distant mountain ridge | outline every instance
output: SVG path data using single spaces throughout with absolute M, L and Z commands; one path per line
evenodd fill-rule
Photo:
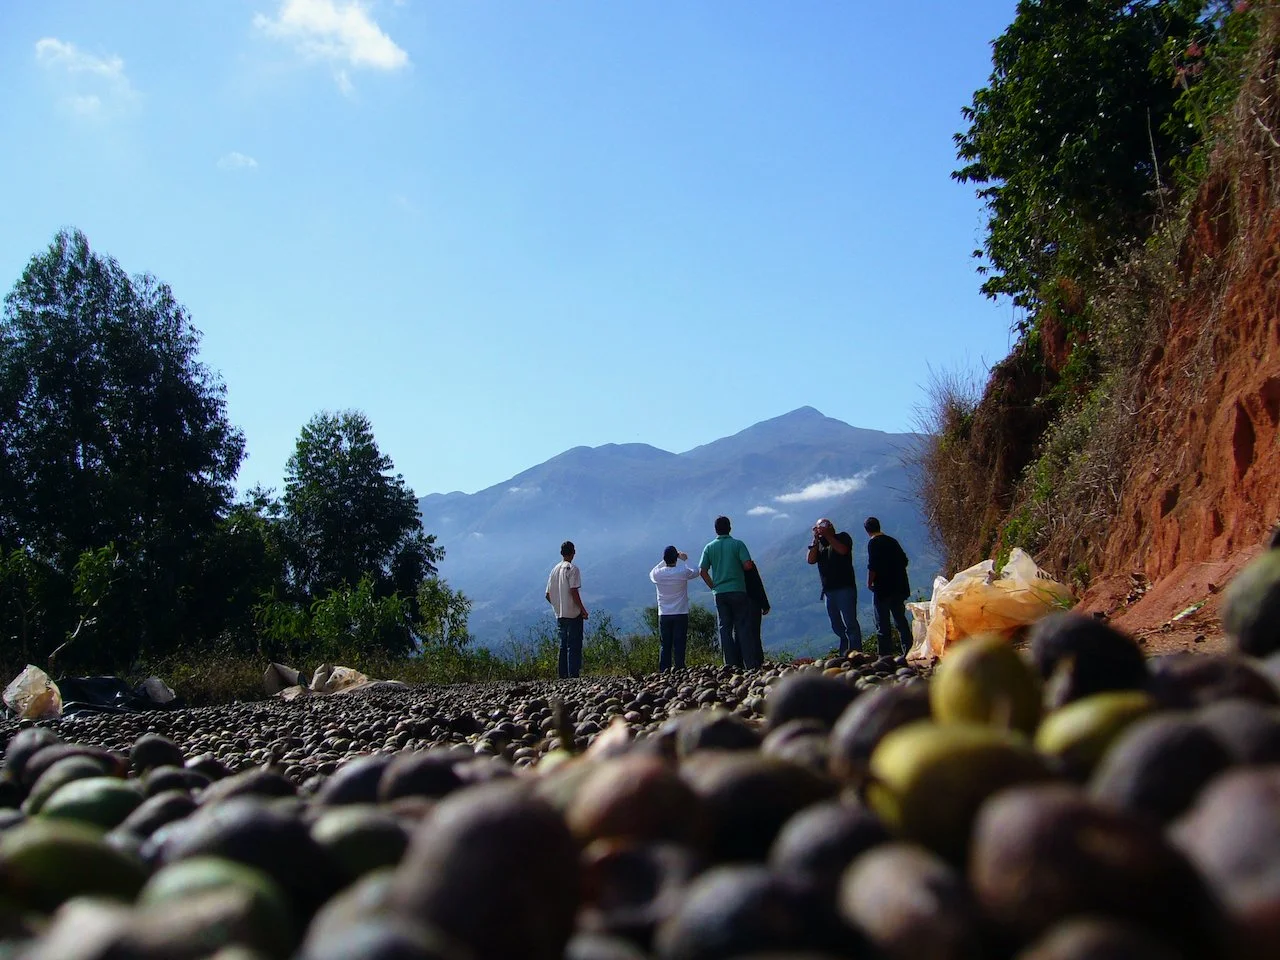
M 688 552 L 695 566 L 703 545 L 714 537 L 713 518 L 726 514 L 759 563 L 773 609 L 764 626 L 766 649 L 825 650 L 832 640 L 815 573 L 804 557 L 814 519 L 826 515 L 855 538 L 858 579 L 865 582 L 865 516 L 875 514 L 911 555 L 913 588 L 927 588 L 938 566 L 902 459 L 918 437 L 855 427 L 804 407 L 679 454 L 638 443 L 575 447 L 475 494 L 430 494 L 419 501 L 425 524 L 447 549 L 440 573 L 474 601 L 470 627 L 480 643 L 494 647 L 511 635 L 522 636 L 536 619 L 551 617 L 543 596 L 547 574 L 564 539 L 574 540 L 583 577 L 583 595 L 590 611 L 609 611 L 623 629 L 636 628 L 643 607 L 655 601 L 647 574 L 669 542 Z M 865 632 L 873 629 L 869 592 L 859 590 L 860 616 Z M 696 581 L 690 591 L 695 602 L 714 607 L 711 593 Z

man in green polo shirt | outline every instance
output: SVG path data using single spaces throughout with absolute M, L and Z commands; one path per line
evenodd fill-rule
M 730 536 L 731 524 L 728 517 L 720 516 L 715 521 L 716 538 L 704 547 L 699 564 L 701 577 L 715 595 L 721 649 L 725 665 L 744 666 L 743 655 L 751 656 L 752 644 L 748 643 L 750 618 L 750 604 L 746 588 L 745 571 L 754 567 L 748 549 L 743 542 Z M 759 663 L 749 663 L 748 667 L 757 667 Z

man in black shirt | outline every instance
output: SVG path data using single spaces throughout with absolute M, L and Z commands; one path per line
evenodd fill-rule
M 818 567 L 822 589 L 832 629 L 839 641 L 839 653 L 843 655 L 862 649 L 862 635 L 856 612 L 857 599 L 856 584 L 853 568 L 853 540 L 847 532 L 837 532 L 829 519 L 821 518 L 813 528 L 814 538 L 808 549 L 807 562 Z
M 877 631 L 883 645 L 881 654 L 891 649 L 893 624 L 897 625 L 899 636 L 899 647 L 904 656 L 911 646 L 911 631 L 904 604 L 910 593 L 907 570 L 908 558 L 898 541 L 881 531 L 880 522 L 876 517 L 867 517 L 863 527 L 870 536 L 868 544 L 868 587 L 873 592 Z
M 748 630 L 745 644 L 742 650 L 743 665 L 748 668 L 762 666 L 764 657 L 762 642 L 762 618 L 770 612 L 770 603 L 761 578 L 758 564 L 753 564 L 752 568 L 745 571 L 745 576 L 749 606 Z

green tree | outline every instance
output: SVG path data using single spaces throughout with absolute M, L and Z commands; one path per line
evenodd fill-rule
M 168 286 L 147 275 L 129 277 L 114 259 L 93 252 L 81 231 L 65 231 L 30 262 L 5 300 L 0 325 L 0 549 L 20 549 L 49 570 L 55 584 L 39 648 L 48 651 L 69 628 L 75 567 L 83 553 L 114 543 L 126 579 L 119 585 L 129 616 L 111 627 L 107 645 L 120 660 L 200 631 L 188 609 L 186 593 L 200 543 L 226 511 L 244 449 L 243 436 L 226 419 L 224 384 L 197 357 L 200 335 Z
M 355 585 L 367 574 L 378 597 L 399 594 L 415 607 L 418 585 L 435 571 L 443 550 L 435 545 L 435 537 L 424 532 L 414 492 L 394 470 L 392 460 L 378 449 L 368 417 L 357 411 L 317 414 L 303 428 L 287 466 L 281 509 L 286 558 L 291 583 L 300 596 L 313 601 L 340 587 Z
M 1188 157 L 1175 166 L 1184 185 L 1195 186 L 1207 171 L 1209 155 L 1225 125 L 1224 121 L 1236 99 L 1247 72 L 1248 56 L 1259 35 L 1260 11 L 1269 4 L 1236 0 L 1209 0 L 1204 5 L 1196 35 L 1187 43 L 1180 37 L 1167 40 L 1162 62 L 1172 73 L 1173 81 L 1179 92 L 1175 111 L 1165 122 L 1175 133 L 1189 125 L 1195 130 L 1198 142 Z
M 452 590 L 446 582 L 435 576 L 429 576 L 422 580 L 417 590 L 417 621 L 414 627 L 415 632 L 424 644 L 457 648 L 465 647 L 471 639 L 468 629 L 468 620 L 472 601 L 459 591 Z
M 398 594 L 382 597 L 376 596 L 371 578 L 365 575 L 354 585 L 341 585 L 313 604 L 311 610 L 311 625 L 313 644 L 308 653 L 333 661 L 344 657 L 357 658 L 380 654 L 405 655 L 413 649 L 411 623 L 407 605 Z
M 19 666 L 31 659 L 36 641 L 45 635 L 45 624 L 51 571 L 24 549 L 14 549 L 4 554 L 0 554 L 0 641 L 7 656 L 0 659 L 0 668 Z
M 1175 104 L 1180 94 L 1160 53 L 1170 44 L 1183 46 L 1196 32 L 1203 3 L 1196 0 L 1020 0 L 1014 22 L 993 44 L 993 74 L 962 111 L 969 128 L 955 137 L 961 167 L 952 176 L 976 186 L 987 207 L 987 234 L 976 256 L 985 260 L 983 292 L 992 297 L 1008 294 L 1016 305 L 1035 312 L 1058 277 L 1077 277 L 1082 265 L 1103 262 L 1127 240 L 1145 236 L 1159 207 L 1161 188 L 1170 185 L 1172 167 L 1189 153 L 1198 136 L 1190 123 L 1176 120 Z
M 190 605 L 197 620 L 205 625 L 208 634 L 220 636 L 230 648 L 244 653 L 263 652 L 262 636 L 257 624 L 256 609 L 266 598 L 286 593 L 284 551 L 279 524 L 272 515 L 274 508 L 266 491 L 254 489 L 245 500 L 234 505 L 202 542 L 194 582 L 189 585 Z
M 67 661 L 81 668 L 101 668 L 120 662 L 122 652 L 114 643 L 120 625 L 130 619 L 133 578 L 127 562 L 112 542 L 104 546 L 83 552 L 75 565 L 72 592 L 77 620 L 67 639 L 49 654 L 48 661 L 52 667 L 62 668 Z

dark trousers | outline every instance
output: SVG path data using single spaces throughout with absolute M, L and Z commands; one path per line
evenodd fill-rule
M 689 619 L 689 614 L 659 615 L 660 650 L 659 671 L 666 671 L 672 668 L 684 670 Z
M 862 633 L 857 617 L 857 593 L 855 585 L 827 590 L 825 595 L 826 607 L 832 629 L 839 641 L 839 654 L 845 654 L 862 650 Z
M 884 655 L 892 652 L 892 636 L 893 624 L 896 624 L 899 635 L 899 646 L 902 656 L 909 651 L 912 640 L 911 628 L 905 609 L 905 598 L 898 596 L 882 596 L 873 592 L 875 614 L 880 647 L 879 654 Z
M 583 616 L 569 618 L 557 618 L 560 642 L 558 672 L 560 678 L 578 677 L 581 673 L 584 626 Z
M 748 639 L 750 605 L 746 591 L 734 591 L 715 594 L 721 650 L 725 665 L 743 666 L 743 646 Z

